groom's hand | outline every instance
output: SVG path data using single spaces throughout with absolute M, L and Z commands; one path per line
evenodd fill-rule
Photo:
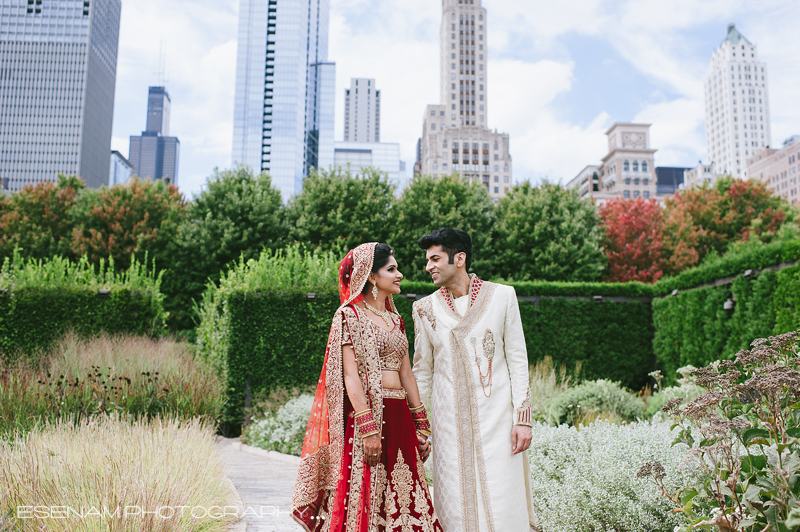
M 532 440 L 532 428 L 524 425 L 514 425 L 511 432 L 512 450 L 512 455 L 522 452 L 528 449 Z
M 431 451 L 431 444 L 429 440 L 424 436 L 418 433 L 417 435 L 421 457 L 424 463 L 429 456 Z

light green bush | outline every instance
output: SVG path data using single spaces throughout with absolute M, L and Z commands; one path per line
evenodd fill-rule
M 665 480 L 668 489 L 675 490 L 685 478 L 685 473 L 677 471 L 686 451 L 686 445 L 671 446 L 672 437 L 668 424 L 645 422 L 623 425 L 600 421 L 579 428 L 564 426 L 554 427 L 538 424 L 533 427 L 533 440 L 528 453 L 530 464 L 534 506 L 542 532 L 670 532 L 684 520 L 670 512 L 672 505 L 660 496 L 659 489 L 647 479 L 636 478 L 637 472 L 643 463 L 657 459 L 663 464 L 668 474 Z
M 620 386 L 620 384 L 609 380 L 600 379 L 593 381 L 586 381 L 574 387 L 568 388 L 557 396 L 551 405 L 550 411 L 553 418 L 557 423 L 566 423 L 575 424 L 588 416 L 590 420 L 605 415 L 617 420 L 633 421 L 644 416 L 644 403 L 640 398 Z
M 290 400 L 273 415 L 269 415 L 265 418 L 252 423 L 242 436 L 242 441 L 247 444 L 265 449 L 298 456 L 301 452 L 304 438 L 314 398 L 310 395 L 303 395 Z
M 666 403 L 677 398 L 682 398 L 682 405 L 687 403 L 705 392 L 703 388 L 695 384 L 696 377 L 690 373 L 696 368 L 690 365 L 680 368 L 677 372 L 682 376 L 678 380 L 678 385 L 665 388 L 655 394 L 648 399 L 645 411 L 645 418 L 651 418 L 659 413 Z

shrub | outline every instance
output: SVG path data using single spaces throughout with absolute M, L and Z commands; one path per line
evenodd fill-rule
M 255 422 L 246 429 L 241 438 L 244 443 L 265 449 L 300 456 L 302 449 L 305 434 L 314 398 L 312 395 L 303 395 L 290 400 L 275 413 Z
M 574 387 L 568 388 L 554 399 L 551 408 L 554 419 L 559 423 L 565 423 L 576 424 L 587 416 L 598 417 L 605 415 L 620 420 L 633 421 L 644 416 L 644 403 L 639 397 L 624 389 L 616 382 L 601 379 L 594 381 L 586 381 Z
M 678 379 L 678 385 L 664 388 L 659 391 L 648 398 L 645 413 L 645 418 L 651 418 L 656 415 L 661 416 L 660 412 L 665 405 L 670 401 L 679 398 L 685 403 L 690 401 L 703 393 L 704 389 L 695 383 L 695 378 L 691 372 L 696 369 L 692 366 L 686 366 L 681 368 L 677 371 L 682 377 Z
M 538 424 L 533 427 L 533 439 L 528 455 L 530 464 L 534 507 L 542 530 L 546 532 L 671 532 L 682 519 L 671 512 L 671 505 L 661 497 L 658 488 L 635 476 L 640 464 L 647 460 L 659 459 L 670 471 L 677 470 L 685 452 L 684 445 L 671 446 L 669 425 L 646 422 L 618 426 L 601 420 L 590 425 L 577 428 L 564 425 L 554 427 Z M 677 471 L 668 481 L 668 489 L 675 489 L 685 478 Z
M 16 254 L 11 260 L 6 259 L 0 272 L 0 357 L 10 358 L 19 355 L 33 357 L 49 348 L 68 331 L 73 331 L 80 336 L 88 338 L 104 332 L 114 334 L 159 335 L 163 330 L 163 297 L 160 291 L 161 277 L 148 273 L 143 265 L 134 259 L 129 269 L 118 274 L 113 261 L 94 267 L 84 258 L 75 263 L 59 257 L 43 261 L 25 260 Z
M 88 341 L 69 334 L 42 357 L 38 364 L 22 361 L 4 364 L 0 361 L 0 434 L 9 434 L 16 430 L 29 431 L 42 424 L 66 421 L 76 424 L 85 423 L 110 414 L 119 414 L 131 419 L 167 416 L 183 419 L 201 417 L 212 423 L 218 422 L 224 402 L 224 395 L 220 379 L 204 364 L 197 361 L 190 346 L 166 340 L 155 340 L 139 337 L 113 337 L 104 335 Z
M 237 497 L 228 479 L 215 444 L 213 424 L 198 420 L 161 419 L 129 421 L 122 416 L 112 416 L 87 424 L 59 423 L 45 426 L 36 432 L 16 435 L 0 444 L 0 530 L 46 530 L 56 532 L 70 532 L 78 530 L 134 530 L 142 532 L 191 531 L 223 532 L 237 521 L 237 515 L 220 509 L 235 507 Z
M 598 213 L 601 219 L 604 232 L 604 250 L 608 258 L 608 269 L 604 277 L 608 281 L 623 282 L 627 281 L 656 282 L 664 274 L 665 259 L 663 249 L 662 216 L 661 207 L 655 199 L 646 200 L 642 198 L 632 199 L 617 198 L 610 200 L 600 207 Z
M 548 356 L 541 360 L 529 366 L 529 377 L 533 418 L 547 424 L 557 424 L 558 420 L 554 415 L 552 401 L 560 394 L 566 391 L 573 383 L 573 374 L 568 374 L 567 365 L 561 364 L 557 369 L 552 358 Z M 573 373 L 576 379 L 580 374 L 580 363 Z
M 675 529 L 687 532 L 702 526 L 717 526 L 722 531 L 753 532 L 767 530 L 796 530 L 800 523 L 800 495 L 798 491 L 800 476 L 800 419 L 797 412 L 800 395 L 800 332 L 754 340 L 751 349 L 741 350 L 732 361 L 717 362 L 692 372 L 706 392 L 684 406 L 677 399 L 668 403 L 663 410 L 675 418 L 676 440 L 692 447 L 691 454 L 698 458 L 696 475 L 675 484 L 661 464 L 646 462 L 639 475 L 650 477 L 683 516 L 683 526 Z

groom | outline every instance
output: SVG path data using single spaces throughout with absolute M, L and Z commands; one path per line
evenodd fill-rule
M 441 228 L 419 239 L 418 244 L 426 253 L 428 271 L 439 291 L 414 303 L 415 346 L 413 370 L 422 400 L 432 413 L 434 501 L 437 514 L 445 532 L 526 532 L 536 525 L 532 506 L 529 467 L 525 451 L 531 443 L 531 411 L 526 348 L 516 295 L 512 287 L 483 281 L 468 272 L 472 258 L 472 240 L 466 232 L 449 228 Z

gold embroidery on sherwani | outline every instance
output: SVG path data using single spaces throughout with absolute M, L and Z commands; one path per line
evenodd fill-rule
M 490 532 L 495 530 L 492 514 L 480 433 L 477 399 L 470 355 L 464 341 L 466 336 L 482 318 L 489 306 L 496 287 L 493 283 L 483 283 L 481 288 L 474 296 L 474 302 L 467 311 L 464 318 L 451 330 L 451 349 L 454 356 L 455 384 L 454 388 L 457 413 L 467 415 L 456 415 L 457 430 L 460 436 L 458 450 L 461 475 L 461 499 L 465 532 L 476 532 L 478 520 L 477 493 L 475 479 L 475 466 L 477 462 L 487 520 Z M 470 290 L 471 298 L 474 291 Z
M 431 297 L 427 297 L 413 304 L 416 309 L 419 317 L 425 317 L 429 322 L 431 326 L 432 330 L 436 331 L 436 317 L 432 305 Z M 416 325 L 417 320 L 414 320 Z

